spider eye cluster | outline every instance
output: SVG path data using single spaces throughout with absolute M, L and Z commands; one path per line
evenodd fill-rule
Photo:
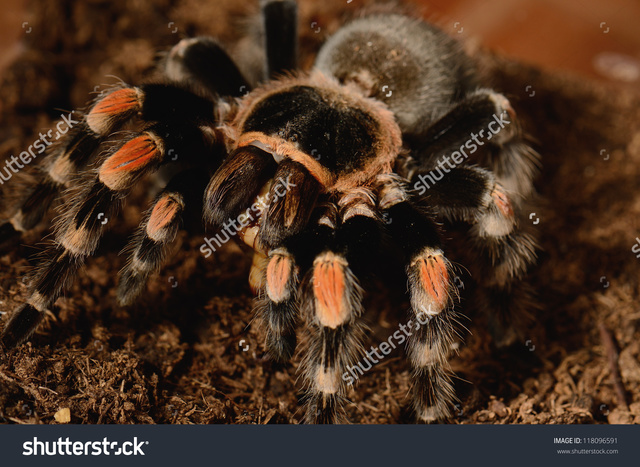
M 291 143 L 297 143 L 299 139 L 299 137 L 298 133 L 294 131 L 290 131 L 286 129 L 282 129 L 278 131 L 277 136 L 282 139 Z

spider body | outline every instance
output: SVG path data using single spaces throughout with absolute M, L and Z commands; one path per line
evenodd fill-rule
M 455 398 L 447 359 L 456 335 L 456 291 L 453 266 L 445 256 L 441 223 L 462 221 L 470 225 L 467 235 L 476 249 L 480 290 L 478 301 L 490 314 L 494 335 L 505 343 L 513 340 L 512 324 L 527 312 L 529 293 L 521 279 L 535 259 L 535 239 L 520 228 L 518 218 L 531 192 L 537 155 L 524 143 L 507 98 L 477 84 L 472 65 L 457 43 L 434 27 L 400 15 L 371 16 L 356 20 L 338 31 L 322 48 L 310 73 L 292 73 L 295 64 L 296 4 L 290 1 L 270 1 L 263 4 L 266 58 L 265 83 L 245 95 L 249 82 L 219 44 L 210 38 L 185 39 L 170 52 L 165 70 L 171 82 L 119 88 L 97 99 L 84 119 L 44 163 L 40 181 L 27 193 L 16 214 L 0 227 L 1 242 L 35 226 L 58 191 L 70 202 L 55 226 L 55 240 L 33 276 L 28 301 L 12 314 L 1 334 L 2 343 L 9 348 L 27 339 L 84 261 L 96 248 L 106 225 L 102 219 L 115 217 L 132 187 L 161 166 L 170 166 L 175 176 L 155 199 L 128 247 L 129 261 L 120 274 L 118 301 L 130 305 L 143 290 L 149 276 L 162 266 L 189 206 L 197 206 L 209 228 L 220 232 L 199 250 L 207 257 L 234 234 L 255 250 L 250 282 L 257 295 L 254 311 L 265 329 L 267 353 L 284 362 L 293 355 L 300 321 L 307 337 L 301 353 L 308 422 L 343 422 L 343 406 L 354 371 L 364 354 L 363 293 L 361 279 L 371 270 L 372 256 L 390 240 L 399 246 L 407 277 L 413 326 L 406 336 L 408 357 L 413 369 L 412 405 L 418 420 L 430 422 L 448 417 Z M 108 140 L 125 128 L 130 133 L 116 145 Z M 175 154 L 191 154 L 176 163 Z

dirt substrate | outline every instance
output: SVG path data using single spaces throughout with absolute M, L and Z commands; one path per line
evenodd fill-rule
M 463 322 L 470 332 L 451 363 L 458 376 L 456 385 L 461 401 L 452 423 L 640 423 L 640 356 L 639 261 L 631 250 L 640 232 L 640 94 L 547 72 L 479 52 L 477 56 L 494 86 L 507 95 L 542 156 L 543 168 L 536 184 L 542 198 L 530 219 L 542 242 L 539 264 L 530 274 L 540 302 L 535 321 L 511 348 L 496 350 L 481 316 Z M 143 191 L 136 193 L 84 269 L 31 342 L 0 357 L 0 423 L 55 423 L 55 413 L 69 407 L 72 423 L 299 423 L 302 417 L 296 380 L 299 356 L 289 365 L 276 366 L 262 358 L 262 337 L 251 324 L 252 297 L 247 282 L 251 257 L 233 243 L 207 260 L 198 252 L 203 235 L 181 232 L 175 256 L 152 281 L 138 305 L 124 308 L 115 305 L 116 276 L 125 259 L 118 254 L 148 203 Z M 83 109 L 89 93 L 113 75 L 135 84 L 152 76 L 157 53 L 168 48 L 184 36 L 212 33 L 231 45 L 238 40 L 249 8 L 239 1 L 202 1 L 155 2 L 153 7 L 141 2 L 32 2 L 31 32 L 25 39 L 25 52 L 1 77 L 0 155 L 18 154 L 36 139 L 39 131 L 51 129 L 64 110 Z M 364 376 L 350 394 L 349 419 L 357 423 L 410 423 L 406 406 L 410 372 L 402 351 L 396 351 Z M 48 223 L 26 236 L 18 247 L 0 259 L 0 312 L 13 310 L 26 299 L 26 285 L 19 280 L 34 262 L 40 239 L 48 230 Z M 308 66 L 321 41 L 340 24 L 345 12 L 358 4 L 327 0 L 323 2 L 301 2 L 301 26 L 317 21 L 322 31 L 301 27 L 303 65 Z M 406 298 L 375 282 L 368 297 L 369 345 L 378 344 L 405 322 Z M 473 302 L 472 283 L 463 292 L 463 307 Z M 2 205 L 18 185 L 3 185 Z

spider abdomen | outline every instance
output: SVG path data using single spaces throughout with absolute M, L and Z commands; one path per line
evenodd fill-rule
M 367 16 L 352 22 L 341 29 L 327 41 L 318 54 L 315 65 L 323 73 L 334 76 L 342 83 L 354 83 L 370 96 L 387 104 L 394 114 L 403 133 L 416 133 L 422 131 L 448 110 L 452 102 L 465 92 L 472 83 L 470 66 L 460 44 L 432 25 L 402 15 Z

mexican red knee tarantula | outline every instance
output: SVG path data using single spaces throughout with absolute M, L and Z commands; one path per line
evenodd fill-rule
M 189 206 L 200 206 L 206 225 L 217 231 L 232 221 L 238 226 L 238 236 L 255 250 L 250 282 L 257 294 L 255 311 L 266 329 L 266 350 L 276 360 L 288 360 L 296 348 L 296 326 L 301 319 L 308 338 L 301 365 L 306 391 L 306 422 L 342 422 L 350 372 L 363 356 L 365 328 L 361 321 L 363 293 L 360 282 L 373 266 L 373 259 L 383 246 L 393 245 L 403 255 L 414 323 L 420 315 L 427 318 L 407 334 L 407 352 L 412 368 L 412 403 L 417 420 L 431 422 L 448 418 L 455 398 L 448 358 L 456 335 L 456 276 L 444 253 L 442 225 L 463 225 L 479 266 L 477 299 L 490 314 L 495 336 L 507 336 L 512 322 L 526 310 L 528 293 L 521 279 L 535 259 L 536 241 L 519 227 L 518 218 L 530 194 L 538 157 L 524 142 L 507 98 L 476 83 L 476 72 L 457 42 L 429 24 L 397 14 L 364 16 L 341 28 L 321 49 L 310 73 L 296 72 L 297 12 L 295 1 L 265 1 L 262 8 L 265 50 L 264 83 L 252 90 L 239 68 L 215 40 L 208 38 L 184 39 L 171 52 L 166 63 L 167 83 L 119 87 L 98 98 L 66 138 L 47 158 L 40 177 L 10 219 L 0 226 L 0 240 L 5 242 L 36 226 L 54 198 L 64 191 L 67 204 L 55 227 L 55 240 L 34 273 L 27 301 L 12 313 L 0 336 L 6 349 L 26 341 L 89 255 L 93 254 L 107 225 L 100 219 L 117 216 L 125 198 L 140 179 L 166 165 L 175 174 L 155 200 L 129 245 L 129 261 L 119 275 L 118 300 L 129 305 L 143 290 L 149 276 L 161 267 Z M 125 130 L 127 135 L 114 145 L 111 141 Z M 213 243 L 208 242 L 200 251 L 210 254 Z

